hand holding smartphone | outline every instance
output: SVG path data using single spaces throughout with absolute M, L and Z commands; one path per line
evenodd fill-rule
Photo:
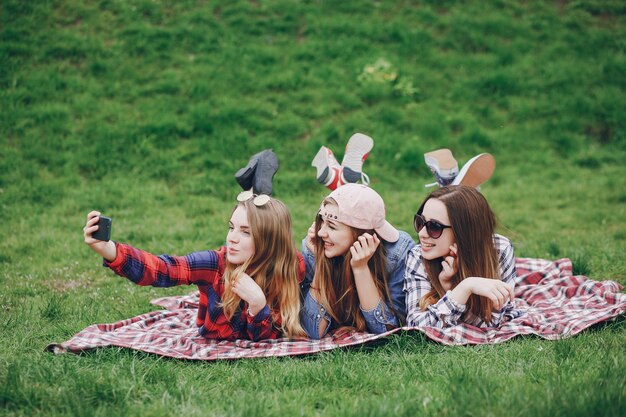
M 109 241 L 110 239 L 111 231 L 112 219 L 108 217 L 100 215 L 98 223 L 95 223 L 99 226 L 98 230 L 92 233 L 92 238 L 102 241 Z

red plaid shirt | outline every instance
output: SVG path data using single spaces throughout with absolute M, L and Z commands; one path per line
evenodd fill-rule
M 109 267 L 117 274 L 130 280 L 139 286 L 169 287 L 177 285 L 197 285 L 200 293 L 198 312 L 196 323 L 199 328 L 199 334 L 207 338 L 224 340 L 247 339 L 255 341 L 266 339 L 274 339 L 282 337 L 280 312 L 267 305 L 253 317 L 248 316 L 248 304 L 242 301 L 239 308 L 230 320 L 225 315 L 220 305 L 224 291 L 224 283 L 222 278 L 225 268 L 226 246 L 216 251 L 210 250 L 192 253 L 184 256 L 154 255 L 125 244 L 116 242 L 117 256 L 113 262 L 104 261 L 104 265 Z M 298 281 L 302 283 L 305 273 L 305 265 L 302 256 L 298 253 L 299 265 Z

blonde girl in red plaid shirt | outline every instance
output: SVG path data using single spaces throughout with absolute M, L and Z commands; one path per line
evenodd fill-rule
M 288 209 L 282 202 L 266 195 L 251 196 L 235 205 L 231 214 L 225 248 L 195 252 L 184 256 L 154 255 L 118 242 L 96 240 L 91 235 L 97 230 L 100 213 L 96 211 L 89 212 L 84 230 L 84 242 L 94 251 L 104 258 L 104 264 L 120 275 L 129 279 L 139 285 L 150 285 L 160 287 L 196 284 L 200 292 L 197 322 L 201 336 L 213 339 L 246 339 L 257 340 L 283 337 L 303 337 L 305 333 L 299 321 L 300 302 L 300 282 L 304 279 L 305 268 L 302 256 L 296 249 L 292 239 L 291 219 Z

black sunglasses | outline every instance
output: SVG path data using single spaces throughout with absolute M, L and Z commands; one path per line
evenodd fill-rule
M 416 212 L 414 219 L 414 227 L 417 233 L 419 234 L 423 227 L 426 227 L 427 235 L 434 239 L 438 239 L 446 228 L 451 228 L 451 226 L 442 224 L 436 221 L 432 220 L 426 221 L 423 216 Z

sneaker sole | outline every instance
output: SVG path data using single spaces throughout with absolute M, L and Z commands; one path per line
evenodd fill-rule
M 441 176 L 450 177 L 455 177 L 458 173 L 458 164 L 456 160 L 453 156 L 451 151 L 446 148 L 433 151 L 424 154 L 424 159 L 426 163 L 429 167 L 434 166 Z
M 357 133 L 351 136 L 346 147 L 346 151 L 341 165 L 344 179 L 348 182 L 355 183 L 361 180 L 362 166 L 364 161 L 373 147 L 373 139 L 361 133 Z
M 252 187 L 252 183 L 256 167 L 256 161 L 251 167 L 247 166 L 239 170 L 235 175 L 236 180 L 239 184 L 243 190 L 250 190 Z
M 479 186 L 486 181 L 490 179 L 495 169 L 495 159 L 490 153 L 484 153 L 478 155 L 471 159 L 464 165 L 459 174 L 452 183 L 451 185 L 465 185 L 475 187 Z
M 255 172 L 258 161 L 260 157 L 267 150 L 264 150 L 255 154 L 251 156 L 246 166 L 240 169 L 235 173 L 235 177 L 238 183 L 239 183 L 243 190 L 248 190 L 252 188 L 252 183 L 254 179 Z

